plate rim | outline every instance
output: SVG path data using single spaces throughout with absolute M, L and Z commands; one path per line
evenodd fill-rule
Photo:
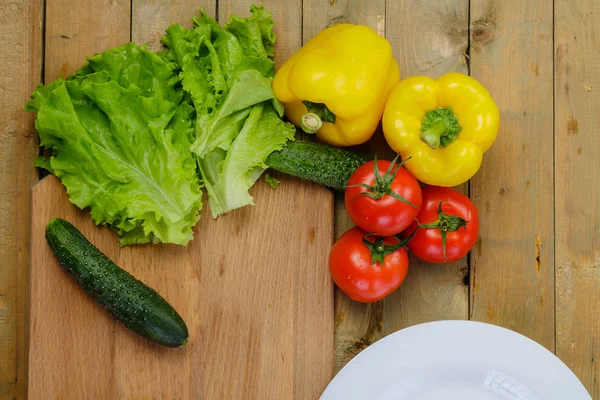
M 555 354 L 539 343 L 521 333 L 499 325 L 480 321 L 470 320 L 448 319 L 443 320 L 429 321 L 413 325 L 391 333 L 374 342 L 354 357 L 339 370 L 330 381 L 322 393 L 319 399 L 323 400 L 332 385 L 341 373 L 355 363 L 357 359 L 361 359 L 366 354 L 373 351 L 373 348 L 379 347 L 386 342 L 394 339 L 395 337 L 405 333 L 410 330 L 421 329 L 428 326 L 437 325 L 478 325 L 483 328 L 505 333 L 526 342 L 539 350 L 543 350 L 546 354 L 552 356 L 571 377 L 574 383 L 577 382 L 583 393 L 587 394 L 587 400 L 593 400 L 587 389 L 571 369 Z

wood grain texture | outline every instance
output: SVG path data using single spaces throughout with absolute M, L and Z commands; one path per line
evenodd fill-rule
M 46 0 L 46 21 L 45 40 L 44 81 L 49 82 L 61 77 L 65 77 L 79 69 L 85 62 L 85 58 L 108 49 L 127 43 L 130 39 L 130 0 L 82 0 L 78 1 L 62 0 Z
M 287 185 L 294 185 L 300 193 L 305 193 L 308 198 L 313 198 L 313 209 L 310 213 L 317 213 L 320 219 L 319 228 L 329 233 L 323 235 L 324 243 L 318 243 L 319 252 L 294 253 L 302 255 L 304 267 L 291 268 L 293 284 L 291 291 L 292 295 L 288 300 L 296 317 L 290 319 L 290 327 L 293 336 L 289 339 L 294 348 L 293 379 L 293 392 L 282 396 L 271 395 L 257 398 L 274 398 L 315 399 L 319 396 L 333 376 L 333 287 L 327 266 L 327 260 L 333 237 L 333 194 L 329 191 L 310 184 L 283 176 L 282 180 Z M 302 0 L 281 1 L 277 0 L 265 0 L 260 3 L 271 13 L 275 22 L 275 60 L 277 68 L 301 46 L 302 30 Z M 231 14 L 241 16 L 248 15 L 251 4 L 256 2 L 249 0 L 219 0 L 219 22 L 225 24 Z M 294 204 L 293 193 L 288 194 L 288 200 L 282 200 L 287 195 L 280 193 L 279 189 L 275 192 L 270 192 L 263 194 L 270 199 L 278 198 L 281 210 L 292 208 L 297 214 L 299 224 L 303 214 Z M 304 246 L 307 238 L 304 234 L 288 239 L 299 242 L 289 246 Z M 312 243 L 318 241 L 312 229 L 308 239 Z M 290 384 L 289 380 L 283 379 L 280 384 L 285 385 Z M 280 310 L 282 317 L 290 310 Z M 266 374 L 260 379 L 271 380 Z M 295 256 L 293 251 L 290 255 L 290 261 Z M 278 223 L 274 216 L 273 223 Z M 319 303 L 316 307 L 315 300 Z
M 469 10 L 469 0 L 423 0 L 418 2 L 407 0 L 388 0 L 386 11 L 386 36 L 393 46 L 394 54 L 400 65 L 402 77 L 421 75 L 437 77 L 447 72 L 455 71 L 468 74 Z
M 49 82 L 60 77 L 65 77 L 79 69 L 85 62 L 85 58 L 103 50 L 123 44 L 130 40 L 130 2 L 123 0 L 106 0 L 96 1 L 88 0 L 73 2 L 62 0 L 46 0 L 46 7 L 44 81 Z M 44 305 L 48 304 L 44 298 L 36 299 L 34 290 L 46 282 L 36 282 L 35 276 L 32 272 L 30 279 L 30 349 L 29 360 L 32 361 L 28 372 L 29 380 L 29 398 L 45 398 L 42 396 L 59 396 L 49 385 L 53 383 L 38 380 L 45 376 L 39 372 L 41 364 L 48 369 L 57 368 L 56 363 L 44 353 L 43 349 L 60 349 L 56 341 L 42 342 L 47 338 L 44 331 L 39 330 L 39 322 L 31 318 L 36 310 L 38 300 Z M 98 378 L 103 376 L 102 372 L 108 371 L 110 366 L 97 363 L 95 372 L 86 376 L 76 363 L 80 375 L 72 374 L 62 382 L 54 382 L 63 389 L 61 396 L 85 396 L 87 386 L 101 384 Z M 72 341 L 66 345 L 65 353 L 61 353 L 61 361 L 83 353 L 89 344 L 97 342 L 95 335 L 101 336 L 109 334 L 108 329 L 111 325 L 100 318 L 89 323 L 95 332 L 90 333 L 92 341 Z M 55 320 L 51 321 L 67 333 L 80 334 L 82 339 L 88 336 L 87 327 L 78 328 L 69 325 L 69 321 L 77 319 L 77 315 L 69 314 L 70 300 L 62 304 L 64 320 L 55 316 Z M 99 343 L 97 347 L 92 347 L 90 361 L 94 363 L 106 348 Z M 34 250 L 36 243 L 32 236 L 32 250 L 31 263 L 32 271 L 39 253 Z M 86 382 L 82 388 L 71 384 L 75 381 Z M 44 287 L 49 290 L 46 294 L 52 294 L 56 289 L 52 287 Z M 35 216 L 39 215 L 35 205 L 31 205 Z M 49 335 L 57 340 L 61 335 Z M 47 198 L 41 202 L 49 203 Z M 65 372 L 71 369 L 65 366 Z M 37 334 L 42 338 L 38 341 Z M 37 349 L 32 354 L 31 349 Z M 36 224 L 33 220 L 32 227 Z
M 596 22 L 600 11 L 600 3 L 592 0 L 562 1 L 555 2 L 555 138 L 556 264 L 556 353 L 575 373 L 584 384 L 594 399 L 600 398 L 600 320 L 598 316 L 600 308 L 600 186 L 600 143 L 598 139 L 600 134 L 598 110 L 600 106 L 600 54 L 595 50 L 600 36 L 600 30 Z
M 381 313 L 371 311 L 372 306 L 352 301 L 336 287 L 335 292 L 335 370 L 338 370 L 363 349 L 374 340 L 380 337 L 382 318 Z M 338 0 L 334 1 L 304 0 L 303 5 L 302 33 L 304 43 L 328 26 L 346 22 L 368 25 L 381 35 L 385 35 L 385 0 Z M 353 225 L 345 210 L 343 193 L 335 193 L 335 239 L 339 238 L 343 233 Z M 375 134 L 379 136 L 379 140 L 371 141 L 360 148 L 364 150 L 375 151 L 385 150 L 383 136 L 380 132 Z
M 66 286 L 58 284 L 51 277 L 56 275 L 36 279 L 35 265 L 39 265 L 45 273 L 47 260 L 51 260 L 52 255 L 35 249 L 49 251 L 45 245 L 43 235 L 36 238 L 32 230 L 30 292 L 30 339 L 29 398 L 82 398 L 88 394 L 100 397 L 109 395 L 110 386 L 103 383 L 101 379 L 111 372 L 111 365 L 100 362 L 102 355 L 109 350 L 106 338 L 111 336 L 114 328 L 109 316 L 102 314 L 87 322 L 87 326 L 77 326 L 76 322 L 80 320 L 78 315 L 71 313 L 73 303 L 85 304 L 85 297 L 70 280 Z M 126 43 L 130 38 L 130 3 L 122 0 L 97 2 L 89 0 L 74 3 L 63 0 L 47 0 L 46 7 L 44 81 L 49 82 L 59 77 L 65 77 L 74 72 L 85 63 L 85 58 L 103 50 Z M 40 305 L 54 304 L 43 297 L 50 295 L 52 299 L 63 302 L 56 305 L 61 312 L 53 315 L 47 314 L 50 324 L 61 330 L 56 334 L 52 334 L 35 317 Z M 74 365 L 62 367 L 64 371 L 78 371 L 55 381 L 45 379 L 44 369 L 52 371 L 58 368 L 58 363 L 73 359 Z M 43 218 L 37 208 L 42 202 L 46 207 L 56 200 L 67 210 L 71 210 L 57 190 L 55 195 L 32 201 L 34 216 Z M 100 248 L 110 256 L 115 256 L 119 246 L 107 238 Z M 95 369 L 86 373 L 83 363 L 77 356 L 90 353 L 84 361 L 93 363 Z M 53 294 L 62 290 L 69 290 L 73 297 L 62 298 Z M 54 361 L 49 351 L 60 351 L 60 358 Z M 90 389 L 95 386 L 104 388 L 99 392 Z M 76 216 L 81 221 L 86 219 L 82 213 Z M 47 219 L 37 221 L 41 225 L 47 223 Z M 32 219 L 32 229 L 36 226 L 36 221 Z M 42 186 L 36 186 L 34 193 L 39 190 Z M 44 295 L 37 297 L 43 289 Z M 75 340 L 69 339 L 72 334 Z
M 214 221 L 206 208 L 195 232 L 196 239 L 186 247 L 167 245 L 118 248 L 116 236 L 106 228 L 95 227 L 87 213 L 78 210 L 69 203 L 64 189 L 57 179 L 50 175 L 34 187 L 33 206 L 37 211 L 32 224 L 30 399 L 78 398 L 235 399 L 293 399 L 316 398 L 330 378 L 332 367 L 332 336 L 327 340 L 326 328 L 332 328 L 331 288 L 324 264 L 333 234 L 331 224 L 332 206 L 325 189 L 300 185 L 294 179 L 283 180 L 274 197 L 271 189 L 261 180 L 253 190 L 258 205 L 237 210 Z M 44 239 L 45 224 L 51 217 L 62 217 L 72 222 L 98 247 L 121 266 L 155 289 L 175 307 L 187 323 L 190 333 L 189 345 L 180 349 L 169 349 L 154 345 L 123 327 L 92 301 L 58 265 Z M 314 208 L 315 199 L 321 203 L 321 208 Z
M 444 266 L 427 265 L 411 256 L 408 276 L 400 289 L 379 303 L 368 305 L 353 302 L 340 291 L 336 289 L 336 369 L 340 368 L 367 346 L 380 338 L 403 328 L 422 322 L 443 319 L 468 319 L 468 288 L 464 283 L 464 276 L 469 273 L 466 259 Z M 392 45 L 395 56 L 399 63 L 402 77 L 421 74 L 433 76 L 452 70 L 467 72 L 464 53 L 467 49 L 468 39 L 468 0 L 454 1 L 422 1 L 417 5 L 411 1 L 337 2 L 330 10 L 329 21 L 347 20 L 353 23 L 363 23 L 372 27 L 381 35 L 385 35 Z M 336 237 L 340 236 L 353 225 L 346 212 L 343 201 L 343 195 L 339 195 L 336 202 Z M 371 142 L 362 147 L 389 158 L 394 156 L 379 129 Z M 323 18 L 323 13 L 313 13 L 318 18 Z M 422 26 L 428 26 L 425 35 Z
M 38 179 L 32 162 L 38 151 L 37 139 L 33 129 L 33 114 L 23 113 L 22 109 L 30 94 L 41 81 L 43 1 L 39 0 L 17 0 L 0 4 L 0 231 L 0 259 L 2 263 L 0 269 L 0 399 L 25 398 L 27 386 L 27 333 L 29 242 L 29 228 L 31 213 L 29 207 L 31 185 Z
M 472 195 L 481 213 L 481 239 L 471 255 L 470 285 L 471 309 L 468 314 L 468 288 L 462 284 L 468 271 L 465 259 L 448 266 L 425 265 L 412 258 L 408 277 L 400 290 L 381 302 L 369 305 L 352 302 L 337 289 L 335 293 L 335 350 L 314 352 L 316 346 L 333 348 L 333 321 L 321 318 L 331 314 L 332 290 L 326 269 L 332 226 L 331 193 L 286 177 L 278 190 L 272 193 L 261 181 L 254 190 L 258 206 L 237 211 L 215 222 L 205 213 L 196 233 L 200 236 L 189 249 L 156 245 L 151 255 L 146 248 L 119 249 L 112 233 L 93 227 L 88 214 L 77 211 L 64 199 L 64 190 L 49 178 L 34 188 L 39 208 L 69 217 L 112 258 L 156 288 L 176 306 L 186 319 L 193 337 L 188 349 L 171 351 L 147 343 L 112 320 L 83 293 L 55 263 L 39 233 L 33 244 L 44 251 L 32 253 L 32 265 L 44 265 L 33 272 L 47 276 L 31 281 L 31 290 L 57 293 L 43 298 L 33 296 L 33 324 L 27 325 L 30 187 L 38 178 L 30 160 L 38 153 L 31 115 L 21 112 L 22 105 L 39 81 L 44 48 L 46 82 L 73 72 L 92 54 L 132 40 L 158 50 L 163 30 L 174 21 L 188 26 L 201 7 L 224 22 L 230 14 L 247 15 L 251 0 L 217 0 L 169 0 L 45 0 L 13 0 L 0 4 L 0 260 L 0 399 L 25 399 L 27 381 L 27 332 L 32 331 L 33 398 L 129 398 L 206 398 L 315 398 L 330 379 L 333 353 L 337 370 L 372 342 L 396 330 L 427 320 L 469 317 L 513 328 L 553 350 L 583 381 L 593 398 L 600 397 L 600 322 L 594 317 L 600 308 L 600 249 L 598 110 L 600 83 L 597 18 L 600 6 L 596 0 L 475 0 L 450 0 L 263 0 L 276 22 L 278 64 L 327 25 L 339 22 L 365 23 L 390 40 L 403 77 L 420 74 L 436 76 L 450 70 L 468 72 L 468 23 L 470 19 L 470 63 L 472 75 L 490 89 L 502 112 L 501 132 L 472 183 Z M 315 230 L 302 227 L 299 232 L 255 237 L 243 227 L 257 221 L 266 230 L 301 224 L 309 218 Z M 335 238 L 352 225 L 338 195 L 335 210 Z M 392 156 L 379 130 L 364 148 Z M 266 266 L 246 262 L 275 249 L 277 254 Z M 291 265 L 281 252 L 291 246 L 301 253 Z M 61 363 L 86 351 L 86 357 L 67 369 Z M 287 212 L 266 217 L 266 206 Z M 40 232 L 45 221 L 36 220 L 33 228 Z M 46 13 L 45 43 L 43 39 L 44 9 Z M 247 284 L 233 292 L 244 279 Z
M 554 250 L 553 121 L 552 1 L 487 0 L 471 2 L 471 75 L 487 87 L 501 111 L 500 132 L 495 143 L 485 155 L 481 169 L 472 180 L 471 193 L 480 213 L 480 240 L 471 253 L 471 318 L 503 326 L 532 338 L 552 351 L 554 347 Z
M 396 58 L 399 63 L 403 78 L 418 75 L 437 77 L 447 72 L 455 71 L 468 74 L 467 60 L 469 0 L 430 0 L 418 2 L 403 0 L 387 2 L 386 17 L 386 36 L 392 44 Z M 408 275 L 401 288 L 385 300 L 385 330 L 389 333 L 417 324 L 436 320 L 453 319 L 468 319 L 469 300 L 467 283 L 469 270 L 467 257 L 446 265 L 436 265 L 423 262 L 411 255 Z M 468 194 L 468 183 L 457 189 Z
M 192 17 L 197 16 L 201 8 L 209 15 L 214 17 L 216 12 L 216 2 L 212 0 L 132 0 L 131 34 L 132 41 L 140 45 L 147 44 L 149 50 L 158 50 L 162 48 L 160 40 L 169 26 L 174 23 L 178 23 L 189 28 L 192 26 Z
M 283 182 L 275 193 L 261 182 L 254 190 L 258 207 L 242 209 L 213 221 L 206 212 L 196 234 L 201 237 L 185 250 L 168 246 L 116 249 L 104 242 L 115 238 L 109 233 L 91 227 L 88 215 L 75 217 L 99 243 L 119 263 L 160 291 L 180 312 L 188 322 L 191 334 L 190 345 L 186 350 L 173 352 L 148 344 L 118 324 L 108 321 L 102 310 L 96 307 L 93 342 L 102 342 L 91 353 L 75 362 L 81 366 L 79 375 L 63 379 L 47 376 L 58 371 L 47 367 L 59 361 L 57 351 L 43 356 L 49 347 L 44 338 L 34 341 L 42 332 L 49 333 L 54 325 L 51 318 L 43 318 L 48 302 L 37 302 L 32 309 L 32 371 L 32 397 L 90 394 L 94 398 L 127 398 L 133 395 L 149 398 L 269 398 L 315 398 L 330 380 L 333 368 L 333 304 L 331 283 L 326 267 L 326 257 L 333 238 L 332 225 L 333 206 L 331 193 L 323 188 L 281 177 Z M 161 9 L 155 5 L 133 2 L 132 33 L 136 41 L 149 43 L 150 47 L 157 48 L 158 32 L 184 12 L 176 9 L 180 4 L 171 4 L 168 14 L 153 15 L 156 28 L 138 31 L 146 12 Z M 75 358 L 84 344 L 81 329 L 90 329 L 87 320 L 73 328 L 90 305 L 84 294 L 80 293 L 83 310 L 70 310 L 76 321 L 67 321 L 48 336 L 69 341 L 67 353 Z M 55 197 L 62 187 L 46 180 L 35 189 L 41 198 Z M 48 286 L 37 287 L 35 282 L 32 287 L 32 297 L 37 298 Z M 79 300 L 63 300 L 54 306 L 61 310 Z M 44 281 L 35 276 L 39 259 L 34 259 L 32 281 Z M 278 43 L 293 43 L 278 31 Z M 65 299 L 80 289 L 71 284 Z M 58 209 L 73 210 L 64 199 Z M 240 15 L 248 15 L 247 8 L 232 10 Z M 33 232 L 41 232 L 42 225 L 33 227 Z M 173 278 L 177 275 L 185 279 L 177 283 Z M 299 24 L 289 32 L 300 32 Z M 55 380 L 62 382 L 49 388 Z M 280 6 L 279 15 L 286 15 Z

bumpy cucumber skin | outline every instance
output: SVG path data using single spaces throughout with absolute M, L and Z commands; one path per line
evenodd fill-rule
M 344 190 L 347 182 L 354 171 L 371 158 L 347 149 L 334 147 L 317 142 L 291 141 L 281 150 L 271 153 L 266 160 L 266 164 L 271 168 L 280 172 L 320 184 L 335 190 Z
M 62 267 L 99 303 L 105 307 L 113 316 L 124 324 L 127 328 L 152 341 L 167 347 L 180 347 L 186 344 L 188 339 L 188 329 L 180 315 L 155 291 L 119 267 L 86 239 L 71 223 L 58 218 L 50 220 L 46 228 L 46 239 Z

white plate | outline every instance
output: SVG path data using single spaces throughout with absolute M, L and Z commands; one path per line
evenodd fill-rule
M 367 348 L 346 365 L 334 378 L 321 396 L 321 400 L 489 400 L 591 400 L 590 396 L 575 375 L 553 354 L 537 343 L 515 332 L 493 325 L 470 321 L 439 321 L 414 326 L 397 332 L 382 339 Z

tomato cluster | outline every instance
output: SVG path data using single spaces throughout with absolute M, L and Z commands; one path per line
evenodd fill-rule
M 378 301 L 398 289 L 407 275 L 409 262 L 407 248 L 419 259 L 432 263 L 445 263 L 455 261 L 465 256 L 475 244 L 479 234 L 479 218 L 477 208 L 468 197 L 453 189 L 445 187 L 421 186 L 417 180 L 396 159 L 392 161 L 373 159 L 357 169 L 349 179 L 345 193 L 345 203 L 348 214 L 356 225 L 341 236 L 332 248 L 329 259 L 330 273 L 337 286 L 353 300 L 364 302 Z

